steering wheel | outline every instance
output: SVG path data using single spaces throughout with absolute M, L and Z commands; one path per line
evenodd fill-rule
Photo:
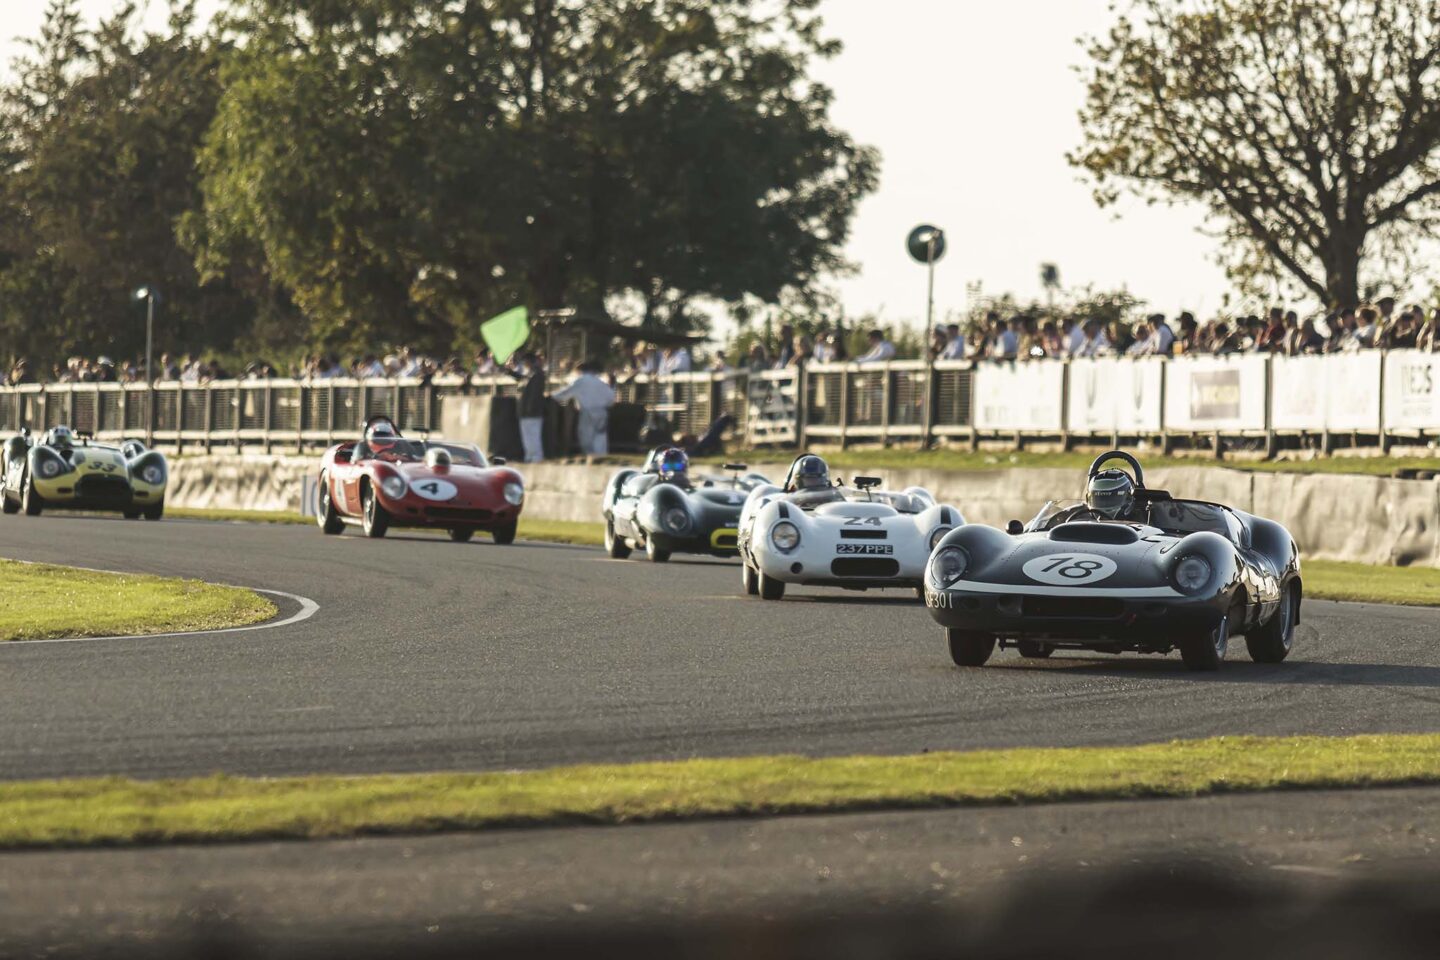
M 1086 481 L 1097 476 L 1101 468 L 1106 462 L 1117 459 L 1125 462 L 1130 469 L 1137 489 L 1144 489 L 1143 470 L 1137 459 L 1129 453 L 1117 450 L 1112 450 L 1101 455 L 1094 460 L 1089 468 Z

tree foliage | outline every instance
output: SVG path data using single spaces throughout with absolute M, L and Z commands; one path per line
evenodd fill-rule
M 338 344 L 368 342 L 387 333 L 424 344 L 446 341 L 511 303 L 636 313 L 647 321 L 688 328 L 698 323 L 697 301 L 773 301 L 845 265 L 840 254 L 856 204 L 875 185 L 877 158 L 829 123 L 830 93 L 806 76 L 810 61 L 835 49 L 820 36 L 813 0 L 393 0 L 246 0 L 230 25 L 238 49 L 225 70 L 225 91 L 201 156 L 205 203 L 184 229 L 207 275 L 262 261 L 308 315 L 316 338 Z
M 1107 36 L 1089 42 L 1092 71 L 1083 112 L 1084 142 L 1070 160 L 1093 176 L 1099 203 L 1113 203 L 1124 190 L 1155 201 L 1197 200 L 1206 205 L 1232 246 L 1229 267 L 1241 277 L 1258 273 L 1291 277 L 1326 302 L 1351 305 L 1397 251 L 1434 226 L 1440 183 L 1440 0 L 1133 0 Z

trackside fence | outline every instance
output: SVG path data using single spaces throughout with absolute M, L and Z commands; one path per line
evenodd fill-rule
M 1261 356 L 1039 360 L 1026 362 L 900 361 L 881 364 L 814 364 L 802 369 L 634 377 L 616 383 L 617 401 L 643 408 L 646 422 L 666 421 L 676 433 L 700 435 L 721 415 L 733 417 L 735 441 L 754 446 L 869 443 L 923 446 L 940 439 L 977 444 L 983 441 L 1085 443 L 1151 439 L 1163 447 L 1198 446 L 1247 439 L 1271 452 L 1299 438 L 1317 448 L 1389 446 L 1440 437 L 1440 354 L 1405 350 L 1301 357 Z M 352 437 L 370 415 L 387 413 L 404 429 L 428 429 L 439 424 L 441 403 L 450 395 L 514 397 L 518 385 L 509 377 L 421 380 L 257 380 L 139 385 L 75 383 L 0 387 L 0 432 L 67 424 L 106 439 L 144 435 L 149 404 L 155 444 L 174 448 L 259 447 L 304 450 Z

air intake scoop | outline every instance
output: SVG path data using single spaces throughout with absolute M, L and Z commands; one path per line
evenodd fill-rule
M 1082 521 L 1061 524 L 1050 531 L 1050 540 L 1057 542 L 1068 542 L 1122 545 L 1138 542 L 1139 536 L 1133 527 L 1121 524 Z

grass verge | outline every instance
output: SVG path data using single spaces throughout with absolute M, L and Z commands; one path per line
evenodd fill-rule
M 1440 568 L 1375 566 L 1356 563 L 1314 560 L 1303 560 L 1302 567 L 1305 596 L 1309 598 L 1424 606 L 1440 606 Z
M 584 545 L 600 545 L 603 539 L 603 524 L 597 523 L 540 520 L 527 518 L 522 515 L 518 535 L 522 539 Z M 287 511 L 258 511 L 180 508 L 167 510 L 167 516 L 175 519 L 312 525 L 316 522 L 314 518 Z M 431 532 L 438 536 L 446 536 L 446 530 L 404 529 L 406 534 Z M 486 534 L 481 533 L 476 536 L 481 541 L 486 540 Z
M 73 568 L 0 560 L 0 642 L 66 637 L 128 635 L 218 629 L 256 623 L 273 617 L 277 610 L 273 603 L 246 589 L 213 585 L 191 580 L 86 571 Z
M 1231 737 L 1127 747 L 1007 750 L 884 757 L 809 758 L 776 756 L 620 765 L 575 766 L 524 772 L 248 779 L 225 776 L 146 782 L 118 778 L 0 783 L 0 848 L 256 840 L 278 838 L 311 839 L 532 825 L 607 824 L 704 818 L 1148 797 L 1186 797 L 1221 792 L 1440 784 L 1440 735 L 1379 735 L 1342 738 Z

